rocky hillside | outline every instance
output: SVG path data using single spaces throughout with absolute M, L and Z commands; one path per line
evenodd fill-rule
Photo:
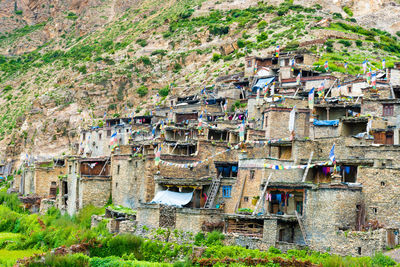
M 329 59 L 330 70 L 339 73 L 345 73 L 343 62 L 349 62 L 349 73 L 356 74 L 361 69 L 361 63 L 366 57 L 376 65 L 385 57 L 389 67 L 399 60 L 400 46 L 400 21 L 399 17 L 400 5 L 395 1 L 330 0 L 292 1 L 218 0 L 76 0 L 58 1 L 30 0 L 0 0 L 0 107 L 0 157 L 12 157 L 23 160 L 26 154 L 38 157 L 55 156 L 68 153 L 70 146 L 76 142 L 80 130 L 91 125 L 100 125 L 105 111 L 108 117 L 149 113 L 157 103 L 162 105 L 169 96 L 186 94 L 200 91 L 203 87 L 213 85 L 217 77 L 242 71 L 246 54 L 261 54 L 273 51 L 278 43 L 285 50 L 305 49 L 322 56 L 319 64 Z

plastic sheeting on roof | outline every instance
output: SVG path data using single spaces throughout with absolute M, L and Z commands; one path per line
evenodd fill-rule
M 268 84 L 272 82 L 275 78 L 276 77 L 273 77 L 269 78 L 265 78 L 259 79 L 255 85 L 253 86 L 252 90 L 257 90 L 258 88 L 262 89 L 263 88 Z
M 189 193 L 185 193 L 175 192 L 167 190 L 163 191 L 159 191 L 150 203 L 154 203 L 167 205 L 172 206 L 176 206 L 180 207 L 187 204 L 191 201 L 193 196 L 193 192 Z
M 316 126 L 338 126 L 339 122 L 339 120 L 317 120 L 315 119 L 313 123 Z

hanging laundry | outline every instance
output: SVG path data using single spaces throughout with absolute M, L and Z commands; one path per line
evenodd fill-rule
M 349 166 L 345 166 L 345 170 L 346 174 L 349 174 L 351 169 L 351 167 Z

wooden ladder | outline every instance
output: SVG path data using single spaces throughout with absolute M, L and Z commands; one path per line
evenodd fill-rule
M 302 233 L 303 238 L 306 245 L 307 245 L 306 235 L 304 227 L 300 217 L 296 209 L 295 212 L 299 225 L 300 229 Z
M 215 176 L 217 177 L 213 178 L 211 185 L 208 191 L 208 197 L 204 206 L 204 208 L 209 209 L 213 207 L 214 205 L 215 198 L 217 195 L 220 185 L 221 181 L 220 176 Z

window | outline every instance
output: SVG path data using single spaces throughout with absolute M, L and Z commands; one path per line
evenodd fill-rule
M 385 186 L 385 182 L 383 181 L 381 181 L 381 186 Z
M 99 135 L 98 139 L 101 140 L 102 136 L 102 134 L 100 132 Z
M 111 136 L 111 130 L 107 130 L 107 135 L 108 137 Z
M 244 198 L 244 202 L 248 202 L 249 200 L 249 199 L 246 195 Z
M 129 129 L 126 129 L 127 134 L 129 131 Z
M 121 173 L 120 172 L 120 165 L 117 165 L 117 174 Z
M 232 186 L 222 186 L 222 191 L 224 199 L 225 198 L 230 198 L 231 196 L 231 192 Z
M 377 208 L 372 208 L 373 213 L 376 214 L 377 214 Z
M 352 85 L 348 86 L 348 93 L 352 93 L 352 86 L 350 86 Z
M 255 176 L 255 170 L 250 170 L 250 180 L 253 180 Z
M 118 132 L 121 133 L 121 129 L 119 129 Z
M 247 67 L 251 67 L 252 65 L 252 60 L 248 60 L 247 63 Z
M 392 104 L 384 104 L 383 107 L 383 116 L 393 116 L 394 112 L 394 105 Z
M 69 165 L 69 174 L 72 174 L 72 167 L 73 166 Z

